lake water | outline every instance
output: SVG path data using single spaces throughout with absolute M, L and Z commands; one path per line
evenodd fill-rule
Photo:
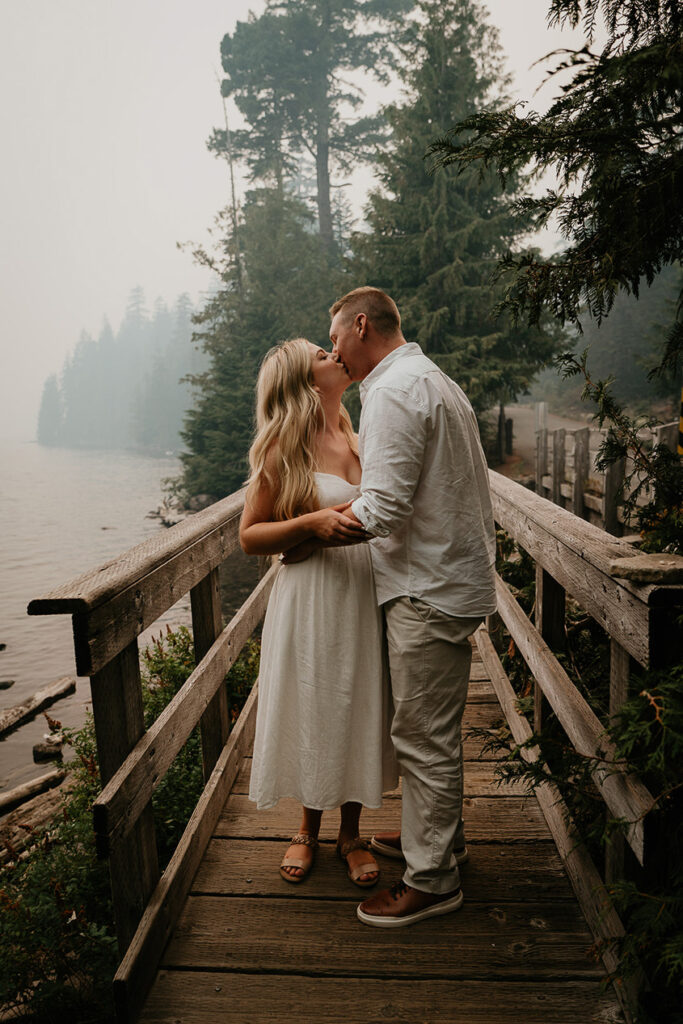
M 111 558 L 163 528 L 156 519 L 146 518 L 164 500 L 163 480 L 178 473 L 178 461 L 173 457 L 152 457 L 126 452 L 94 451 L 47 448 L 32 442 L 0 441 L 0 642 L 7 645 L 0 653 L 0 680 L 15 680 L 11 689 L 0 691 L 0 707 L 12 707 L 63 675 L 75 675 L 75 665 L 70 615 L 28 616 L 25 612 L 29 601 Z M 48 732 L 45 720 L 41 715 L 0 741 L 0 791 L 45 772 L 51 766 L 33 764 L 32 748 Z M 76 693 L 54 705 L 49 713 L 68 727 L 81 725 L 90 699 L 88 679 L 78 679 Z M 140 638 L 141 645 L 168 625 L 190 624 L 189 594 Z M 252 564 L 232 571 L 231 577 L 247 574 L 238 591 L 249 593 L 256 568 Z

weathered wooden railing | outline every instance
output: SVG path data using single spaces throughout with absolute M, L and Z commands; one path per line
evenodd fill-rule
M 94 807 L 94 824 L 99 854 L 109 857 L 116 929 L 122 960 L 113 983 L 120 1020 L 133 1020 L 151 980 L 241 762 L 253 739 L 255 694 L 250 697 L 231 734 L 224 678 L 264 614 L 277 567 L 270 569 L 229 624 L 222 628 L 218 567 L 238 545 L 238 531 L 244 496 L 238 492 L 88 573 L 31 602 L 28 614 L 72 614 L 77 672 L 90 677 L 95 730 L 103 789 Z M 189 591 L 197 668 L 148 731 L 144 729 L 137 637 Z M 200 727 L 205 788 L 170 863 L 160 876 L 151 801 L 154 791 L 198 723 Z
M 568 594 L 610 634 L 610 715 L 614 715 L 627 697 L 632 660 L 643 667 L 661 667 L 681 656 L 681 637 L 676 621 L 683 604 L 683 558 L 639 554 L 631 544 L 610 535 L 496 472 L 490 473 L 496 523 L 536 560 L 535 624 L 530 621 L 503 580 L 497 577 L 498 611 L 478 637 L 482 657 L 507 718 L 515 743 L 524 744 L 532 735 L 531 727 L 517 709 L 517 698 L 503 668 L 494 643 L 502 621 L 534 676 L 534 728 L 538 732 L 547 700 L 575 750 L 593 762 L 593 779 L 610 815 L 628 823 L 626 841 L 640 865 L 647 866 L 652 854 L 648 827 L 653 798 L 640 780 L 614 761 L 614 753 L 603 726 L 550 650 L 563 648 L 565 639 L 565 599 Z M 618 918 L 607 902 L 602 879 L 568 820 L 556 789 L 549 784 L 537 789 L 537 796 L 593 933 L 611 940 L 623 932 Z M 624 842 L 614 838 L 606 849 L 605 877 L 608 882 L 623 874 Z M 605 964 L 611 972 L 617 964 L 613 949 L 606 949 Z M 526 760 L 538 760 L 538 749 L 524 750 Z
M 236 547 L 244 492 L 238 492 L 79 578 L 30 603 L 29 614 L 72 614 L 78 675 L 90 675 L 96 735 L 103 789 L 93 809 L 98 851 L 109 858 L 116 928 L 122 959 L 113 984 L 120 1020 L 134 1019 L 152 978 L 242 760 L 253 739 L 256 693 L 252 694 L 230 734 L 224 678 L 264 613 L 277 567 L 270 569 L 229 624 L 222 630 L 218 568 Z M 627 840 L 641 864 L 648 856 L 647 816 L 652 800 L 642 783 L 610 763 L 611 753 L 602 728 L 547 646 L 562 641 L 565 592 L 571 594 L 608 632 L 612 639 L 612 710 L 617 709 L 627 692 L 630 658 L 645 666 L 663 663 L 672 654 L 674 609 L 683 601 L 682 586 L 638 585 L 615 576 L 614 563 L 631 564 L 636 550 L 496 473 L 491 474 L 496 520 L 537 561 L 537 629 L 527 619 L 502 581 L 498 580 L 500 615 L 537 679 L 537 722 L 546 698 L 578 751 L 595 758 L 595 781 L 611 814 L 631 821 Z M 190 590 L 197 667 L 152 727 L 144 729 L 137 636 Z M 205 788 L 170 863 L 160 876 L 151 805 L 153 793 L 196 725 L 200 724 Z M 551 786 L 539 791 L 540 801 L 585 912 L 596 933 L 613 935 L 617 925 L 605 908 L 600 877 L 567 826 Z M 532 732 L 517 710 L 515 696 L 487 633 L 479 633 L 479 646 L 516 741 L 523 742 Z M 610 870 L 617 870 L 615 853 Z
M 560 428 L 550 431 L 544 426 L 539 426 L 536 432 L 535 484 L 537 493 L 592 523 L 615 535 L 621 533 L 624 519 L 620 498 L 626 474 L 631 472 L 632 465 L 621 458 L 601 472 L 594 467 L 594 455 L 604 437 L 604 431 L 587 427 L 574 430 Z M 675 452 L 678 438 L 678 421 L 642 430 L 646 445 L 664 444 Z

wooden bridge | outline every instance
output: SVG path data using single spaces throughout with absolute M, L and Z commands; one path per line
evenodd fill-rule
M 325 814 L 317 866 L 305 884 L 296 888 L 281 880 L 276 868 L 298 820 L 298 807 L 286 800 L 269 812 L 256 812 L 246 797 L 257 695 L 253 691 L 231 732 L 223 679 L 263 616 L 277 567 L 270 569 L 226 628 L 222 624 L 218 568 L 236 546 L 243 495 L 240 491 L 95 570 L 30 603 L 30 614 L 72 614 L 78 675 L 89 675 L 103 789 L 93 809 L 98 852 L 109 858 L 117 934 L 122 958 L 113 986 L 120 1021 L 249 1024 L 307 1019 L 351 1024 L 359 1021 L 506 1024 L 600 1024 L 630 1018 L 628 987 L 601 988 L 601 979 L 618 965 L 608 946 L 601 961 L 590 954 L 595 940 L 618 938 L 623 926 L 606 902 L 602 874 L 588 856 L 550 783 L 526 796 L 516 784 L 496 785 L 494 755 L 482 753 L 482 738 L 465 739 L 465 820 L 471 861 L 462 869 L 466 902 L 461 912 L 390 932 L 364 927 L 354 916 L 361 895 L 334 857 L 335 814 Z M 611 712 L 626 698 L 631 661 L 651 667 L 671 658 L 672 622 L 683 601 L 679 566 L 664 556 L 640 556 L 634 548 L 499 475 L 491 473 L 496 520 L 537 562 L 536 625 L 527 618 L 502 580 L 498 580 L 499 614 L 477 632 L 465 727 L 496 731 L 505 723 L 517 743 L 532 735 L 495 649 L 501 619 L 534 675 L 537 725 L 549 703 L 575 749 L 595 760 L 594 781 L 611 815 L 629 821 L 628 855 L 648 865 L 650 795 L 642 783 L 613 764 L 602 726 L 550 651 L 563 631 L 565 594 L 570 594 L 611 636 Z M 197 668 L 150 729 L 144 731 L 137 636 L 190 590 Z M 158 866 L 151 800 L 155 788 L 198 723 L 201 729 L 205 788 L 174 855 L 162 874 Z M 400 826 L 399 790 L 387 797 L 381 810 L 363 812 L 363 832 Z M 611 880 L 623 872 L 624 844 L 614 841 L 608 850 L 603 876 Z M 401 865 L 382 859 L 382 885 L 399 878 Z

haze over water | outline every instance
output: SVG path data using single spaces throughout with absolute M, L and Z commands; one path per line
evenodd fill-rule
M 163 479 L 176 474 L 179 465 L 174 457 L 150 457 L 127 452 L 51 449 L 31 442 L 0 441 L 0 563 L 3 572 L 0 593 L 0 642 L 8 645 L 0 654 L 0 679 L 15 679 L 13 688 L 0 692 L 0 707 L 14 706 L 57 678 L 76 673 L 70 615 L 28 617 L 26 610 L 29 601 L 131 547 L 161 529 L 158 520 L 145 517 L 163 501 Z M 48 767 L 33 764 L 31 750 L 47 731 L 46 721 L 41 715 L 0 742 L 0 791 L 39 774 Z M 90 694 L 88 679 L 78 679 L 76 694 L 54 705 L 49 713 L 67 726 L 80 726 Z M 160 621 L 189 622 L 189 595 Z M 151 629 L 156 636 L 163 626 L 158 624 Z

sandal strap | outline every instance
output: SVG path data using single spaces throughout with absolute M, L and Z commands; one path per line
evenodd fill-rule
M 308 871 L 312 864 L 295 858 L 289 858 L 285 857 L 280 865 L 280 868 L 296 867 Z
M 379 874 L 379 868 L 376 862 L 364 864 L 357 867 L 352 871 L 349 871 L 349 878 L 355 882 L 364 874 Z
M 369 842 L 359 837 L 355 838 L 339 845 L 339 849 L 342 857 L 346 858 L 350 853 L 360 849 L 367 850 L 369 849 Z
M 317 849 L 319 843 L 317 838 L 311 835 L 304 833 L 300 833 L 293 836 L 291 841 L 291 845 L 304 845 L 313 849 Z

